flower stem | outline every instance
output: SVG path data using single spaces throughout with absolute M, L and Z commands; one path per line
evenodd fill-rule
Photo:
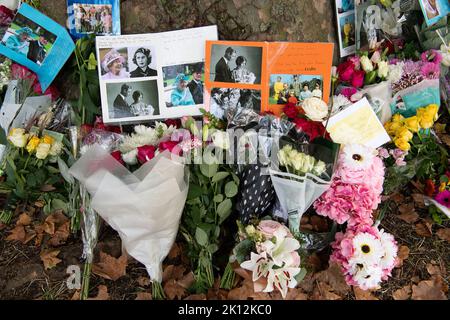
M 235 277 L 236 275 L 230 263 L 228 263 L 226 267 L 223 275 L 221 280 L 220 287 L 221 288 L 225 289 L 230 290 L 234 287 L 235 281 Z
M 86 300 L 88 299 L 89 291 L 90 277 L 92 265 L 92 263 L 86 262 L 84 266 L 83 276 L 82 281 L 81 292 L 80 296 L 80 300 Z
M 161 283 L 156 281 L 153 281 L 152 284 L 152 298 L 156 300 L 164 300 L 166 297 Z

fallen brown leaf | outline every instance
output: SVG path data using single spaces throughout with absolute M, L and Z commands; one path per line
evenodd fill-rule
M 250 280 L 252 279 L 252 275 L 250 271 L 247 270 L 240 267 L 237 267 L 233 269 L 235 273 L 241 277 L 246 280 Z
M 80 290 L 76 290 L 74 294 L 73 295 L 70 300 L 80 300 L 81 295 Z
M 181 253 L 181 249 L 179 245 L 176 243 L 174 243 L 174 244 L 169 252 L 168 257 L 170 259 L 174 259 L 178 257 Z
M 332 291 L 334 291 L 332 287 L 326 283 L 319 281 L 316 286 L 313 292 L 312 296 L 312 300 L 342 300 L 342 297 L 337 294 Z
M 424 197 L 424 195 L 420 193 L 415 193 L 411 195 L 413 196 L 412 197 L 415 205 L 416 206 L 419 208 L 425 208 Z
M 448 242 L 450 242 L 450 228 L 440 228 L 436 233 L 438 237 L 442 240 L 444 240 Z
M 10 233 L 6 239 L 8 241 L 19 241 L 23 243 L 25 242 L 26 236 L 26 232 L 24 226 L 20 225 L 17 225 L 15 228 L 10 231 Z
M 410 250 L 407 246 L 403 245 L 399 248 L 397 256 L 397 263 L 396 267 L 400 267 L 403 265 L 404 259 L 405 261 L 408 257 L 410 252 Z
M 398 205 L 402 203 L 403 203 L 405 198 L 403 194 L 399 193 L 396 193 L 389 196 L 389 199 L 393 200 Z
M 127 256 L 123 255 L 118 258 L 113 257 L 101 251 L 100 252 L 100 261 L 92 266 L 92 272 L 95 274 L 107 279 L 115 281 L 126 274 L 127 260 Z
M 249 280 L 245 280 L 243 281 L 241 286 L 233 289 L 229 291 L 227 299 L 232 300 L 246 300 L 250 297 L 255 294 L 254 289 L 253 281 L 250 279 Z
M 40 257 L 44 265 L 45 269 L 50 269 L 54 267 L 62 261 L 61 259 L 57 258 L 58 253 L 59 255 L 60 250 L 46 249 L 48 250 L 44 250 L 40 253 Z
M 65 243 L 67 240 L 70 234 L 70 221 L 67 221 L 60 226 L 59 226 L 55 232 L 51 237 L 51 238 L 48 243 L 52 246 L 58 246 Z
M 49 234 L 53 235 L 58 227 L 62 225 L 68 221 L 68 219 L 62 212 L 58 211 L 57 211 L 46 218 L 44 222 L 44 231 Z
M 288 292 L 286 296 L 285 300 L 308 300 L 308 295 L 304 293 L 301 289 L 295 288 L 289 288 Z
M 410 299 L 411 295 L 411 285 L 407 285 L 395 291 L 392 295 L 393 299 L 396 300 L 406 300 Z
M 195 281 L 194 274 L 193 272 L 190 272 L 187 274 L 180 280 L 178 282 L 179 285 L 186 289 L 190 288 Z
M 434 280 L 425 280 L 418 283 L 418 285 L 412 285 L 412 300 L 448 300 L 442 289 L 441 285 Z
M 152 300 L 152 294 L 149 292 L 138 292 L 135 300 Z
M 426 266 L 426 268 L 428 272 L 431 276 L 438 275 L 442 275 L 441 272 L 440 266 L 434 265 L 430 263 L 429 262 Z
M 171 279 L 178 280 L 184 277 L 185 267 L 181 265 L 176 265 L 178 266 L 173 265 L 169 265 L 164 268 L 163 273 L 162 281 L 163 283 Z
M 164 286 L 164 291 L 168 299 L 171 300 L 178 298 L 180 301 L 185 295 L 186 297 L 186 290 L 182 286 L 178 284 L 176 280 L 172 279 L 168 281 L 167 281 Z
M 327 283 L 331 286 L 332 290 L 339 294 L 343 295 L 350 291 L 350 286 L 346 282 L 339 265 L 335 263 L 331 263 L 328 269 L 315 274 L 314 278 L 315 280 Z
M 398 218 L 410 224 L 415 222 L 419 219 L 419 215 L 415 211 L 411 211 L 409 212 L 405 212 L 399 215 L 398 214 Z
M 138 284 L 143 287 L 149 286 L 151 283 L 151 281 L 149 277 L 144 277 L 142 276 L 137 279 Z
M 354 286 L 353 285 L 353 290 L 356 300 L 380 300 L 372 294 L 370 290 L 363 290 L 358 287 Z
M 431 225 L 428 221 L 424 221 L 416 224 L 415 225 L 415 230 L 418 235 L 424 237 L 431 237 L 432 235 Z
M 318 232 L 325 232 L 329 229 L 327 220 L 323 217 L 322 217 L 315 215 L 311 217 L 311 225 L 312 225 L 314 230 Z
M 207 300 L 205 294 L 194 294 L 189 296 L 182 300 Z
M 109 295 L 107 287 L 104 285 L 99 285 L 98 288 L 98 293 L 96 297 L 92 298 L 88 298 L 87 300 L 109 300 Z
M 17 220 L 16 225 L 18 225 L 27 226 L 31 224 L 31 218 L 28 214 L 24 213 L 22 213 L 19 217 L 18 222 Z

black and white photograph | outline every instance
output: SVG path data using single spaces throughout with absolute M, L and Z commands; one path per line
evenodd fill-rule
M 262 54 L 262 47 L 223 45 L 212 45 L 211 50 L 210 81 L 218 82 L 252 84 L 261 84 Z
M 128 48 L 128 64 L 131 78 L 152 77 L 157 76 L 156 51 L 153 47 L 147 46 L 138 47 Z
M 198 63 L 193 63 L 162 67 L 164 86 L 164 99 L 167 107 L 171 107 L 191 105 L 200 105 L 204 103 L 204 62 L 196 62 Z
M 219 119 L 226 119 L 229 111 L 238 109 L 238 112 L 246 112 L 253 111 L 257 113 L 261 113 L 261 91 L 259 90 L 228 88 L 215 88 L 211 89 L 210 112 Z
M 128 61 L 128 53 L 127 48 L 101 48 L 99 52 L 101 75 L 102 80 L 119 79 L 124 79 L 130 77 Z
M 158 93 L 157 80 L 146 80 L 148 81 L 124 82 L 107 83 L 106 86 L 109 118 L 112 119 L 130 118 L 135 117 L 156 116 L 160 114 Z

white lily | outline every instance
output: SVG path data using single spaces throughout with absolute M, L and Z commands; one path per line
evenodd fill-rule
M 274 288 L 278 289 L 281 293 L 283 298 L 285 298 L 287 294 L 288 288 L 294 288 L 297 286 L 297 282 L 295 276 L 300 272 L 301 268 L 295 268 L 289 267 L 287 268 L 271 269 L 267 278 L 267 284 L 266 288 L 262 291 L 267 292 L 273 292 Z
M 291 253 L 299 249 L 300 245 L 298 241 L 293 238 L 287 237 L 288 234 L 286 229 L 282 228 L 278 228 L 274 233 L 274 239 L 265 241 L 262 245 L 265 250 L 271 257 L 275 265 L 280 266 L 278 267 L 291 266 L 294 261 L 293 257 Z
M 261 253 L 262 254 L 258 254 L 251 252 L 251 256 L 250 260 L 243 262 L 240 266 L 244 269 L 252 271 L 252 278 L 253 282 L 257 281 L 258 279 L 268 277 L 269 273 L 273 266 L 273 262 L 268 259 L 266 251 Z

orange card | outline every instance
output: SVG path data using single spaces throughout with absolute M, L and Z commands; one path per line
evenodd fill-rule
M 233 108 L 253 108 L 257 113 L 269 111 L 279 115 L 284 105 L 289 102 L 299 103 L 308 97 L 317 96 L 328 102 L 330 92 L 332 60 L 333 56 L 333 43 L 248 42 L 240 41 L 206 41 L 205 83 L 206 89 L 205 102 L 206 108 L 219 118 L 224 118 L 228 109 Z

